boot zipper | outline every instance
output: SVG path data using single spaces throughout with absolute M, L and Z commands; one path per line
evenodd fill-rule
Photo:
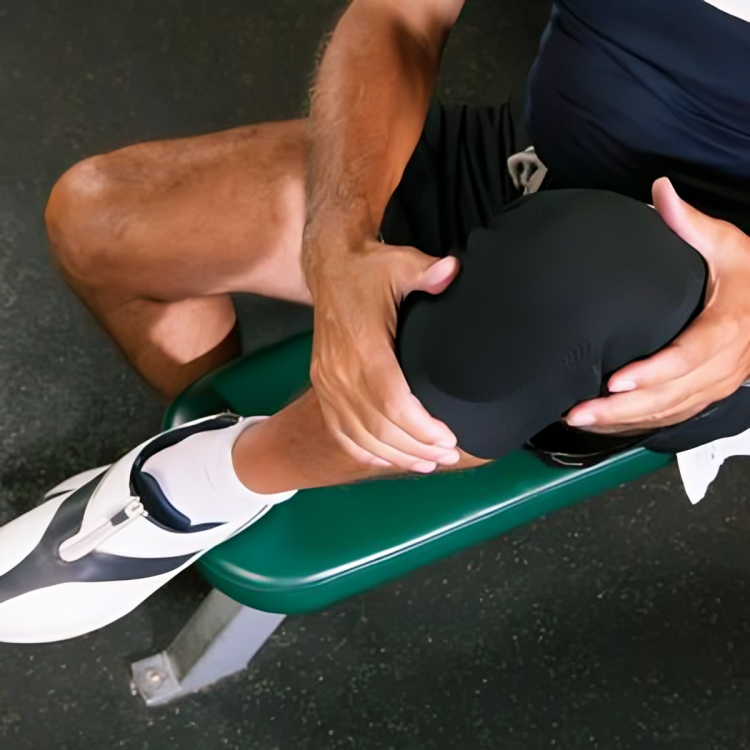
M 74 536 L 62 543 L 58 550 L 59 557 L 65 562 L 74 562 L 93 552 L 113 535 L 138 519 L 148 515 L 139 497 L 132 496 L 125 508 L 109 520 L 82 536 Z

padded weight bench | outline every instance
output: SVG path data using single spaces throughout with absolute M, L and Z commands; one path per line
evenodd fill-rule
M 316 611 L 550 512 L 619 485 L 668 464 L 673 457 L 640 449 L 624 452 L 590 469 L 565 469 L 548 467 L 528 451 L 520 450 L 480 468 L 452 474 L 387 480 L 301 492 L 244 532 L 211 551 L 197 564 L 214 589 L 170 647 L 161 653 L 132 665 L 133 685 L 149 705 L 159 705 L 199 690 L 243 668 L 287 615 Z M 312 336 L 309 332 L 240 359 L 194 383 L 174 401 L 164 419 L 165 428 L 227 409 L 243 415 L 273 414 L 302 390 L 308 381 Z

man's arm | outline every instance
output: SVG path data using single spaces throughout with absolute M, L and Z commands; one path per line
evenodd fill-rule
M 456 462 L 455 437 L 444 424 L 430 417 L 408 389 L 393 352 L 397 307 L 406 294 L 417 289 L 439 294 L 450 282 L 458 269 L 454 258 L 438 261 L 412 248 L 395 248 L 376 241 L 383 213 L 419 138 L 435 83 L 444 44 L 464 0 L 354 0 L 336 27 L 320 66 L 311 110 L 307 184 L 308 210 L 303 249 L 304 272 L 315 304 L 315 327 L 311 378 L 329 428 L 349 453 L 365 463 L 395 465 L 414 471 L 432 471 L 438 463 Z
M 308 233 L 314 236 L 325 235 L 348 240 L 354 244 L 377 235 L 384 209 L 420 136 L 437 76 L 443 46 L 464 0 L 354 0 L 338 24 L 322 60 L 314 89 L 310 128 L 312 147 L 308 164 Z

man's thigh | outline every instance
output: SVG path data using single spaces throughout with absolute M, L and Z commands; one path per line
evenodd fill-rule
M 71 253 L 84 254 L 86 271 L 101 289 L 164 301 L 174 301 L 192 297 L 247 291 L 305 303 L 310 301 L 300 264 L 301 242 L 305 208 L 304 180 L 305 128 L 303 120 L 243 127 L 205 136 L 139 144 L 85 161 L 62 178 L 49 201 L 71 217 L 57 224 L 69 228 Z
M 94 253 L 96 285 L 116 304 L 116 298 L 137 296 L 166 301 L 234 292 L 248 292 L 310 304 L 311 300 L 300 266 L 301 240 L 305 214 L 304 170 L 306 147 L 305 122 L 299 120 L 242 127 L 204 136 L 137 144 L 83 163 L 76 213 L 86 215 L 85 251 Z M 517 107 L 508 104 L 497 107 L 434 105 L 429 112 L 421 139 L 387 208 L 382 227 L 384 239 L 394 244 L 411 244 L 428 253 L 438 255 L 463 248 L 469 233 L 518 196 L 507 170 L 507 157 L 525 145 Z

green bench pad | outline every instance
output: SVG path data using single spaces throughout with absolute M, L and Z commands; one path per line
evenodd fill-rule
M 479 469 L 448 474 L 390 480 L 304 491 L 275 509 L 248 530 L 211 551 L 198 564 L 211 584 L 247 607 L 292 615 L 319 609 L 550 512 L 613 487 L 668 464 L 672 457 L 638 449 L 615 457 L 589 470 L 571 470 L 548 467 L 527 451 L 520 450 Z M 243 415 L 273 414 L 307 385 L 312 335 L 304 334 L 236 361 L 197 382 L 175 400 L 164 419 L 166 427 L 227 409 Z

